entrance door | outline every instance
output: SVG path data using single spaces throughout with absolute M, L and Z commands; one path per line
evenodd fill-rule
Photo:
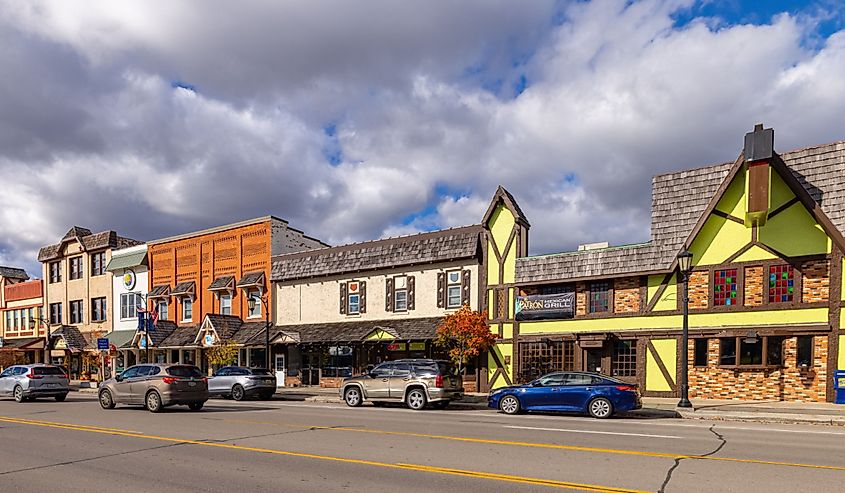
M 285 360 L 285 354 L 275 354 L 275 374 L 277 383 L 277 387 L 285 387 L 285 377 L 286 373 Z
M 602 355 L 603 351 L 599 348 L 590 348 L 585 350 L 584 367 L 584 371 L 591 372 L 601 373 L 602 369 Z

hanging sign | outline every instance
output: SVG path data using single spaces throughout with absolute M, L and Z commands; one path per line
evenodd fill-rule
M 97 346 L 98 350 L 104 351 L 108 351 L 109 349 L 109 339 L 107 338 L 97 338 Z
M 533 320 L 558 319 L 566 319 L 574 317 L 575 298 L 575 292 L 570 293 L 564 293 L 544 295 L 540 295 L 518 296 L 515 301 L 515 317 L 516 321 Z
M 410 342 L 409 347 L 410 351 L 425 351 L 426 346 L 425 342 Z
M 404 351 L 406 348 L 406 343 L 392 343 L 387 345 L 387 350 L 392 351 Z

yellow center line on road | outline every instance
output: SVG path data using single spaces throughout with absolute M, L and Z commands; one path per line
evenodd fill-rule
M 58 423 L 0 416 L 0 422 L 4 422 L 61 429 L 168 442 L 180 444 L 193 445 L 243 451 L 352 464 L 430 473 L 526 484 L 584 491 L 610 493 L 648 493 L 641 490 L 595 485 L 538 478 L 534 478 L 479 471 L 464 470 L 414 464 L 381 462 L 362 459 L 355 459 L 288 451 L 244 446 L 231 444 L 151 435 L 114 429 L 103 429 L 67 423 Z
M 340 431 L 411 437 L 485 444 L 551 449 L 596 453 L 638 456 L 660 458 L 702 460 L 777 466 L 818 469 L 837 471 L 845 471 L 845 467 L 836 466 L 750 459 L 668 453 L 633 450 L 604 448 L 544 443 L 526 442 L 441 435 L 359 428 L 326 426 L 314 426 L 222 418 L 214 418 L 223 421 L 279 426 L 306 430 L 310 429 L 317 430 Z

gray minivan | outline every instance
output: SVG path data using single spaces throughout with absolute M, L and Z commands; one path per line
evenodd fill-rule
M 69 391 L 69 381 L 68 376 L 62 368 L 52 365 L 36 364 L 16 365 L 6 368 L 0 375 L 0 395 L 13 396 L 16 402 L 34 400 L 38 397 L 53 397 L 58 402 L 64 401 Z

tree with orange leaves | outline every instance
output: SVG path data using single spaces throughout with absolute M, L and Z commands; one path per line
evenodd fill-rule
M 463 376 L 463 368 L 470 359 L 476 357 L 494 345 L 497 337 L 491 332 L 487 322 L 487 313 L 471 310 L 467 304 L 454 313 L 447 315 L 437 328 L 433 343 L 448 350 L 449 357 L 458 367 L 459 374 Z

